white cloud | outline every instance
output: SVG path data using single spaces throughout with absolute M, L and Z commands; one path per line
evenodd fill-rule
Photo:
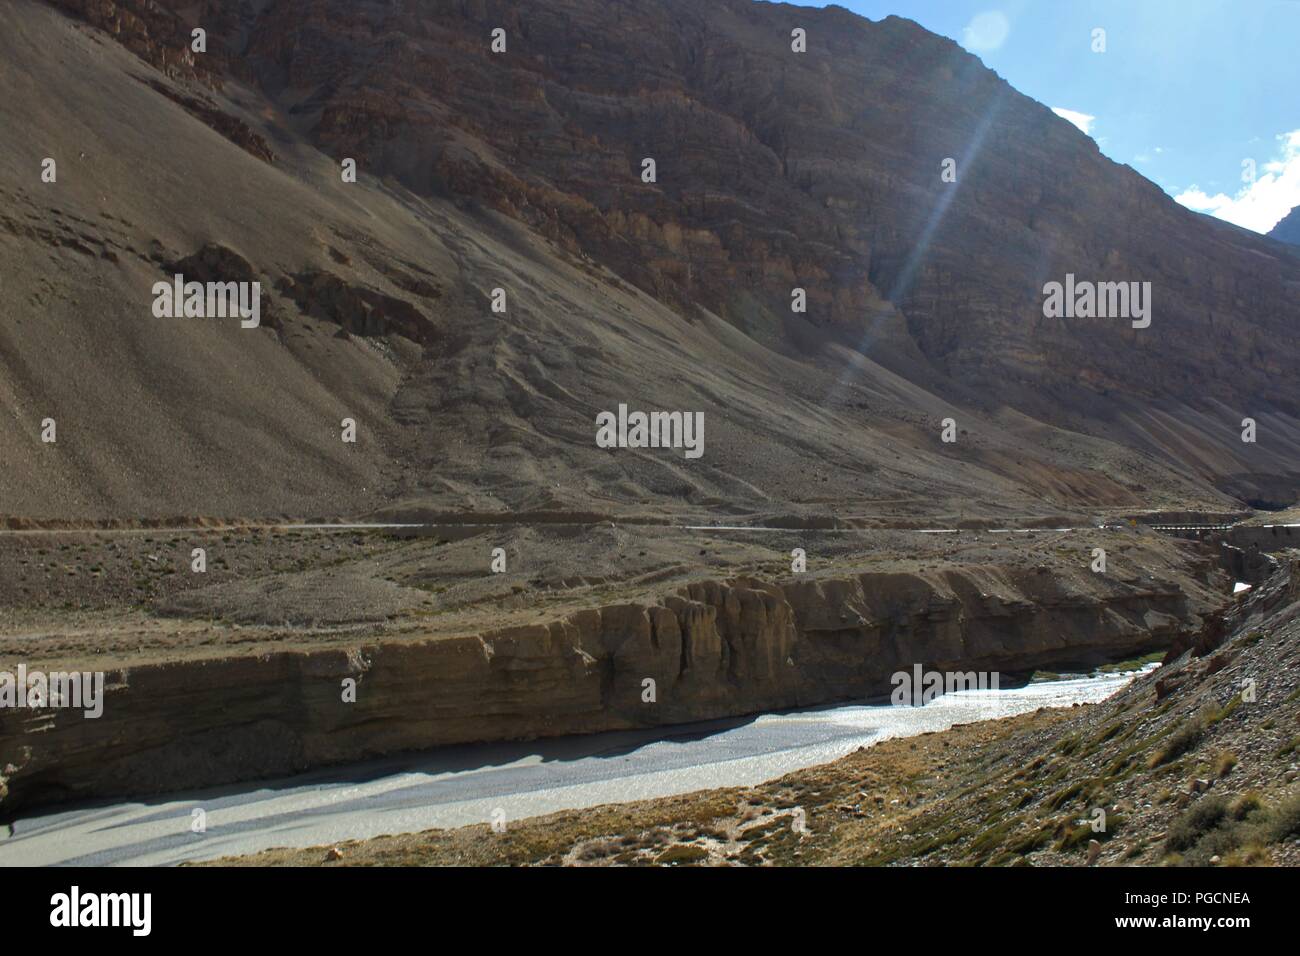
M 1195 185 L 1174 197 L 1176 201 L 1194 210 L 1207 213 L 1236 225 L 1261 233 L 1268 233 L 1294 206 L 1300 206 L 1300 129 L 1275 137 L 1279 145 L 1278 157 L 1257 168 L 1255 181 L 1245 183 L 1233 197 L 1220 192 L 1210 196 Z
M 1095 116 L 1054 106 L 1051 111 L 1058 116 L 1066 120 L 1074 125 L 1087 135 L 1091 135 L 1092 127 L 1096 119 Z
M 963 30 L 962 44 L 973 53 L 990 52 L 998 49 L 1002 46 L 1010 32 L 1010 22 L 1004 14 L 996 10 L 977 14 Z

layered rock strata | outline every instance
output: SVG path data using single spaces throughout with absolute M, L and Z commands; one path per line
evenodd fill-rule
M 1016 672 L 1089 665 L 1162 647 L 1199 626 L 1200 605 L 1173 585 L 1152 580 L 1109 585 L 1099 594 L 1085 578 L 1049 574 L 1045 569 L 989 568 L 952 570 L 932 575 L 868 573 L 776 584 L 745 577 L 692 583 L 654 600 L 607 604 L 550 621 L 463 637 L 410 639 L 323 650 L 144 665 L 109 674 L 102 718 L 65 710 L 0 711 L 1 814 L 68 799 L 146 794 L 291 773 L 307 768 L 450 744 L 532 738 L 678 723 L 884 695 L 892 690 L 891 675 L 919 663 L 928 670 Z M 355 703 L 344 703 L 342 688 L 348 678 L 357 682 Z M 654 681 L 654 702 L 646 701 L 647 680 Z

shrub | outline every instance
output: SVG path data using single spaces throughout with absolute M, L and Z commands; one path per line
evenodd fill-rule
M 657 857 L 656 862 L 663 865 L 686 864 L 697 863 L 709 857 L 708 851 L 704 847 L 678 844 L 666 850 Z
M 1176 820 L 1169 830 L 1165 842 L 1168 851 L 1184 851 L 1193 847 L 1208 833 L 1217 827 L 1228 816 L 1228 800 L 1220 795 L 1210 795 L 1202 798 L 1196 802 Z
M 1203 712 L 1201 723 L 1205 726 L 1212 726 L 1230 716 L 1242 703 L 1242 698 L 1240 694 L 1236 694 L 1225 704 L 1221 708 L 1213 705 L 1207 705 Z
M 1271 810 L 1268 824 L 1266 828 L 1266 835 L 1268 842 L 1274 843 L 1293 838 L 1300 837 L 1300 793 L 1294 793 Z
M 1229 801 L 1225 796 L 1207 796 L 1198 801 L 1171 826 L 1165 843 L 1166 851 L 1182 851 L 1182 862 L 1191 865 L 1207 865 L 1216 855 L 1224 865 L 1255 865 L 1269 860 L 1263 844 L 1284 840 L 1300 831 L 1300 794 L 1274 807 L 1265 807 L 1258 793 L 1248 792 Z
M 1164 745 L 1155 751 L 1148 763 L 1148 767 L 1152 769 L 1174 760 L 1193 749 L 1198 745 L 1204 733 L 1202 721 L 1198 717 L 1187 723 L 1171 734 L 1169 738 Z
M 1240 849 L 1232 851 L 1221 859 L 1222 865 L 1230 867 L 1245 866 L 1265 866 L 1270 865 L 1272 861 L 1268 853 L 1263 847 L 1253 844 Z
M 1220 753 L 1215 760 L 1214 769 L 1215 775 L 1221 778 L 1226 777 L 1235 768 L 1238 763 L 1238 759 L 1235 754 L 1226 751 Z
M 1263 809 L 1263 800 L 1257 791 L 1249 791 L 1234 798 L 1229 806 L 1228 813 L 1231 818 L 1238 821 L 1244 820 L 1250 815 Z
M 1077 782 L 1051 796 L 1047 801 L 1045 805 L 1046 809 L 1054 811 L 1059 809 L 1079 796 L 1083 789 L 1083 782 Z

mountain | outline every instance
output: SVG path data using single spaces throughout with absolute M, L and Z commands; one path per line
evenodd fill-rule
M 0 247 L 8 309 L 1 327 L 0 516 L 28 520 L 517 513 L 584 515 L 751 513 L 820 521 L 866 516 L 993 515 L 1287 505 L 1300 485 L 1300 398 L 1295 387 L 1300 255 L 1181 208 L 1140 175 L 1101 156 L 1092 140 L 1004 82 L 955 44 L 896 16 L 876 23 L 843 11 L 731 0 L 404 3 L 16 0 L 0 45 L 0 120 L 13 146 L 0 157 Z M 262 324 L 155 317 L 152 288 L 178 272 L 198 281 L 260 281 Z M 706 453 L 598 447 L 595 419 L 620 407 L 704 413 Z M 1149 281 L 1152 319 L 1047 317 L 1045 283 Z M 41 181 L 43 159 L 57 160 L 57 182 Z M 356 421 L 356 444 L 340 441 L 343 419 Z M 1240 440 L 1245 417 L 1257 421 L 1258 441 Z M 40 441 L 44 419 L 57 421 L 57 442 Z M 194 27 L 206 30 L 206 52 L 190 50 Z M 807 52 L 791 50 L 793 29 L 806 30 Z M 340 176 L 346 158 L 356 160 L 356 183 Z M 791 311 L 796 288 L 805 291 L 807 312 Z
M 1295 207 L 1267 234 L 1272 238 L 1294 245 L 1300 245 L 1300 207 Z

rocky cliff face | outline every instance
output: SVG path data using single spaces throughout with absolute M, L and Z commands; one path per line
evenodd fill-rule
M 1197 625 L 1205 605 L 1170 582 L 1099 585 L 1087 570 L 1064 577 L 1014 567 L 987 567 L 929 575 L 868 573 L 782 584 L 747 578 L 698 582 L 648 602 L 633 601 L 578 611 L 560 619 L 464 637 L 361 644 L 350 648 L 144 665 L 109 674 L 102 718 L 88 720 L 75 710 L 0 711 L 0 814 L 67 799 L 152 793 L 290 773 L 312 767 L 446 744 L 550 736 L 676 723 L 890 694 L 892 674 L 920 664 L 928 670 L 1017 672 L 1088 665 L 1161 647 Z M 356 680 L 356 703 L 343 702 L 342 681 Z M 646 699 L 647 678 L 654 682 L 653 702 Z

